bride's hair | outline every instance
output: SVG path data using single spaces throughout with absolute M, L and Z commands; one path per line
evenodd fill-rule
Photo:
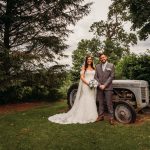
M 94 64 L 93 61 L 93 57 L 91 56 L 86 56 L 85 63 L 84 64 L 85 72 L 88 66 L 88 65 L 87 61 L 89 57 L 90 58 L 92 59 L 91 67 L 95 70 Z

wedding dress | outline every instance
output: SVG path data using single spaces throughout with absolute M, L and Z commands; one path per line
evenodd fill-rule
M 98 116 L 96 102 L 96 88 L 91 89 L 91 88 L 80 80 L 77 93 L 73 107 L 66 113 L 57 114 L 48 118 L 49 121 L 61 124 L 69 124 L 78 123 L 82 124 L 86 123 L 95 122 Z M 89 81 L 92 79 L 94 79 L 95 70 L 86 70 L 85 73 L 85 78 L 88 82 Z

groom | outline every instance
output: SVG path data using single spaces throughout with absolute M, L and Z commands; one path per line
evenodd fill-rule
M 109 122 L 112 126 L 114 123 L 113 111 L 112 96 L 112 89 L 113 91 L 112 85 L 112 81 L 114 78 L 114 66 L 113 64 L 108 62 L 107 60 L 107 56 L 104 54 L 99 54 L 99 59 L 101 63 L 96 65 L 96 69 L 95 78 L 98 82 L 99 83 L 97 91 L 97 95 L 96 99 L 99 103 L 99 107 L 98 112 L 99 115 L 96 121 L 100 121 L 104 120 L 104 99 L 106 102 L 109 114 Z

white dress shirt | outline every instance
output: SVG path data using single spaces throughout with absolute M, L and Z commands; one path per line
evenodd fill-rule
M 105 71 L 106 67 L 106 66 L 108 62 L 107 61 L 103 64 L 102 65 L 102 70 Z

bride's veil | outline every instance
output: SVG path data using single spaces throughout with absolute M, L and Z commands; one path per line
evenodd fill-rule
M 81 95 L 82 85 L 83 83 L 81 82 L 83 82 L 80 78 L 79 83 L 76 95 L 74 102 L 74 105 L 73 106 L 77 104 L 79 100 Z

